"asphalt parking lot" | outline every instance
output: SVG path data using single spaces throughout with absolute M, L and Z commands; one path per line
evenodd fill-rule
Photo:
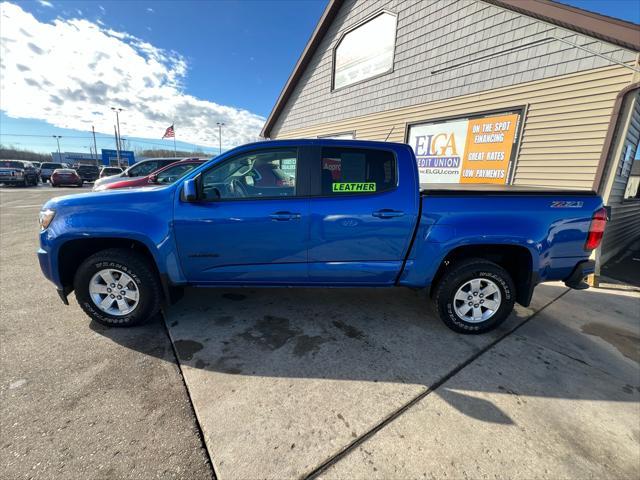
M 603 289 L 575 292 L 555 283 L 539 287 L 530 308 L 519 308 L 499 330 L 483 336 L 460 336 L 448 330 L 428 308 L 420 293 L 401 289 L 252 289 L 188 290 L 184 298 L 146 326 L 126 330 L 106 329 L 87 320 L 71 296 L 71 306 L 63 306 L 51 285 L 41 276 L 36 257 L 39 207 L 48 197 L 82 190 L 41 188 L 0 190 L 0 331 L 1 459 L 5 478 L 349 478 L 637 478 L 640 474 L 640 294 L 637 289 Z

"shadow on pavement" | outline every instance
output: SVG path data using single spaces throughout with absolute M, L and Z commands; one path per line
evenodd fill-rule
M 236 376 L 325 379 L 407 384 L 430 387 L 497 339 L 529 318 L 535 310 L 519 307 L 505 324 L 490 334 L 475 336 L 459 335 L 446 328 L 424 300 L 421 293 L 402 289 L 190 289 L 184 298 L 167 311 L 166 322 L 181 364 L 193 368 Z M 587 365 L 593 357 L 602 365 L 608 366 L 627 361 L 630 375 L 637 368 L 640 333 L 632 327 L 607 325 L 607 320 L 595 315 L 581 331 L 553 319 L 545 320 L 548 331 L 540 335 L 562 339 L 565 347 L 557 346 L 559 352 L 577 340 L 576 352 L 565 356 L 567 362 L 578 361 Z M 149 347 L 142 332 L 161 328 L 160 319 L 139 329 L 107 329 L 93 325 L 96 331 L 127 347 L 154 356 L 165 355 Z M 443 390 L 441 395 L 460 410 L 490 422 L 509 423 L 511 419 L 482 401 L 470 400 L 459 393 Z M 545 285 L 540 287 L 536 310 L 566 291 L 563 286 Z M 629 401 L 634 399 L 621 390 L 604 392 L 608 400 Z M 504 362 L 519 365 L 526 370 L 534 358 L 504 358 Z M 604 393 L 582 390 L 575 393 L 575 398 L 600 398 Z M 550 388 L 543 395 L 554 396 L 556 390 Z M 469 388 L 497 388 L 479 384 Z M 580 359 L 580 352 L 587 352 L 586 360 Z M 523 395 L 540 393 L 523 391 Z
M 537 398 L 555 409 L 554 414 L 570 405 L 600 405 L 602 417 L 621 415 L 618 424 L 627 425 L 640 396 L 640 378 L 633 348 L 638 348 L 640 333 L 637 319 L 628 318 L 639 304 L 636 292 L 570 291 L 557 284 L 539 286 L 531 308 L 518 307 L 499 329 L 481 336 L 459 335 L 449 330 L 433 313 L 421 293 L 402 289 L 192 289 L 166 312 L 165 320 L 196 414 L 219 478 L 301 478 L 346 450 L 361 449 L 371 433 L 442 400 L 460 414 L 453 422 L 470 422 L 475 431 L 482 425 L 521 431 L 530 425 L 521 416 Z M 119 344 L 154 356 L 159 354 L 145 344 L 144 335 L 162 326 L 157 322 L 142 328 L 143 336 L 116 329 L 98 330 Z M 446 435 L 445 430 L 433 431 L 428 423 L 414 426 L 429 437 Z M 446 415 L 440 408 L 433 415 Z M 572 427 L 563 423 L 558 429 Z

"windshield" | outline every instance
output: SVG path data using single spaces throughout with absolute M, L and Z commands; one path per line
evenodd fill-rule
M 16 161 L 8 161 L 4 160 L 6 161 L 0 161 L 0 167 L 11 168 L 24 168 L 24 166 L 22 162 Z
M 63 168 L 63 165 L 59 163 L 43 163 L 41 166 L 42 169 L 50 169 Z

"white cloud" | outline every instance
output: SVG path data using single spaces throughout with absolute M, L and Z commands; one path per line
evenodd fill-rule
M 153 13 L 156 11 L 152 8 L 148 7 L 146 10 L 148 12 Z
M 0 7 L 2 29 L 0 33 L 0 107 L 10 117 L 44 120 L 54 126 L 89 131 L 94 124 L 98 132 L 112 134 L 114 121 L 110 106 L 119 106 L 125 110 L 121 117 L 121 133 L 126 137 L 160 138 L 168 125 L 175 123 L 177 140 L 217 147 L 217 122 L 224 121 L 223 146 L 227 148 L 256 139 L 265 119 L 249 111 L 204 100 L 185 93 L 182 88 L 189 66 L 179 53 L 160 49 L 128 33 L 111 30 L 85 19 L 57 19 L 50 23 L 41 22 L 15 4 L 3 2 Z
M 43 6 L 46 7 L 53 8 L 53 4 L 51 2 L 44 0 L 38 0 L 38 3 Z

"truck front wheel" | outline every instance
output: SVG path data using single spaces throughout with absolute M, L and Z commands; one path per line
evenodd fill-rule
M 135 251 L 124 249 L 107 249 L 90 256 L 80 266 L 75 274 L 74 285 L 77 301 L 86 314 L 99 323 L 108 326 L 125 327 L 141 324 L 159 311 L 161 302 L 161 291 L 158 279 L 145 257 Z
M 464 260 L 454 264 L 444 276 L 436 287 L 435 298 L 440 318 L 448 327 L 457 332 L 468 334 L 478 334 L 487 332 L 495 328 L 505 320 L 513 309 L 515 301 L 515 287 L 510 275 L 504 268 L 492 262 L 480 258 Z

